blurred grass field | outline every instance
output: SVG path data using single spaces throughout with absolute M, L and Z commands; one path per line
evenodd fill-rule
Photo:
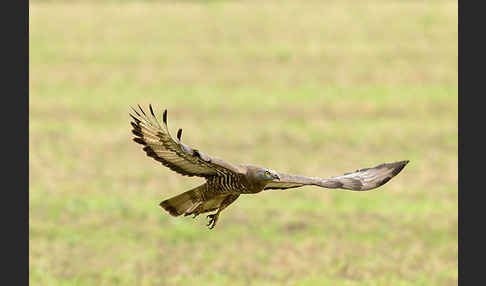
M 457 1 L 311 1 L 304 4 L 298 1 L 173 2 L 91 1 L 34 1 L 30 1 L 29 204 L 29 265 L 31 285 L 458 285 L 458 237 Z M 250 163 L 294 174 L 327 177 L 386 162 L 410 159 L 410 164 L 395 178 L 377 190 L 363 193 L 306 187 L 287 191 L 272 191 L 241 197 L 224 211 L 214 231 L 207 230 L 205 217 L 172 218 L 158 207 L 159 201 L 201 184 L 203 179 L 182 177 L 149 158 L 131 139 L 128 108 L 138 103 L 145 106 L 152 102 L 160 117 L 166 107 L 172 133 L 183 127 L 182 141 L 209 154 L 236 163 Z

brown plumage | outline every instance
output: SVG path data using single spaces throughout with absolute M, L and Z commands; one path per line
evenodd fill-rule
M 173 216 L 188 215 L 196 216 L 202 213 L 217 211 L 207 217 L 211 219 L 208 224 L 209 228 L 214 228 L 222 210 L 235 201 L 242 194 L 251 194 L 258 193 L 264 190 L 296 188 L 307 185 L 312 185 L 327 188 L 337 188 L 358 191 L 365 191 L 374 189 L 384 184 L 399 173 L 409 161 L 407 160 L 384 164 L 329 178 L 307 177 L 285 174 L 270 169 L 248 165 L 230 163 L 203 153 L 186 145 L 181 142 L 182 128 L 177 131 L 177 140 L 170 135 L 167 124 L 167 109 L 163 114 L 163 127 L 159 122 L 155 115 L 151 105 L 149 105 L 149 115 L 139 106 L 139 111 L 133 108 L 132 121 L 132 132 L 135 136 L 134 141 L 144 146 L 143 149 L 149 157 L 153 158 L 172 170 L 184 176 L 197 176 L 206 178 L 205 183 L 193 189 L 161 202 L 160 206 Z

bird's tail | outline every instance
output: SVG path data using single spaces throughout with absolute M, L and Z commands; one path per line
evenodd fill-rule
M 179 216 L 185 213 L 189 213 L 197 207 L 203 202 L 202 191 L 203 185 L 200 186 L 193 189 L 185 192 L 163 201 L 159 205 L 171 215 L 174 216 Z

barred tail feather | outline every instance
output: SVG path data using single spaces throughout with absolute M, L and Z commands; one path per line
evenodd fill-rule
M 170 215 L 175 216 L 179 216 L 187 212 L 189 212 L 201 204 L 203 200 L 202 199 L 200 187 L 190 190 L 166 200 L 162 201 L 160 205 L 163 209 L 167 211 Z

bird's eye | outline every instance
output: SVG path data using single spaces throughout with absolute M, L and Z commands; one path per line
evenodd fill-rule
M 270 176 L 270 173 L 267 171 L 265 171 L 265 176 L 268 177 Z

